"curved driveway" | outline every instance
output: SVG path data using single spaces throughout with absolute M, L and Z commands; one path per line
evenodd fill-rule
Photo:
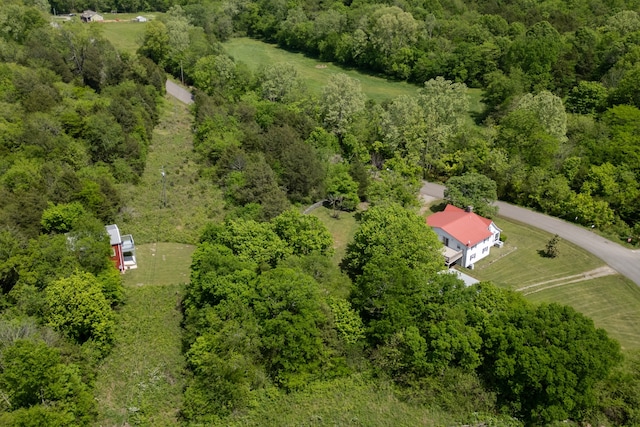
M 577 245 L 590 252 L 601 259 L 611 267 L 640 286 L 640 252 L 631 250 L 578 226 L 560 219 L 539 213 L 503 202 L 498 201 L 494 204 L 499 207 L 499 215 L 509 219 L 513 219 L 560 236 L 560 237 Z M 443 198 L 444 186 L 432 183 L 425 183 L 420 190 L 421 195 L 434 197 L 439 199 Z

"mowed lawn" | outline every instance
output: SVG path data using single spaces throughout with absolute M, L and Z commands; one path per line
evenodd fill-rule
M 500 286 L 515 289 L 538 283 L 581 273 L 603 266 L 604 262 L 586 251 L 563 240 L 558 243 L 559 256 L 555 258 L 546 258 L 538 252 L 545 249 L 547 243 L 553 236 L 548 233 L 534 227 L 501 218 L 496 218 L 495 222 L 507 239 L 503 248 L 492 248 L 490 256 L 477 263 L 471 274 L 480 280 L 488 280 Z
M 131 22 L 130 19 L 126 21 L 118 22 L 112 22 L 96 23 L 91 25 L 100 26 L 100 31 L 105 38 L 108 39 L 117 50 L 126 52 L 134 55 L 140 46 L 141 46 L 144 34 L 146 23 Z
M 555 302 L 569 305 L 578 311 L 592 318 L 597 327 L 604 328 L 610 336 L 618 340 L 624 349 L 640 349 L 640 288 L 632 282 L 620 275 L 614 275 L 550 288 L 528 295 L 527 299 L 537 302 Z
M 146 285 L 156 286 L 169 285 L 188 282 L 190 273 L 191 257 L 195 249 L 195 245 L 162 242 L 139 245 L 136 246 L 136 252 L 138 267 L 137 269 L 127 271 L 124 276 L 126 285 L 133 287 L 148 286 Z
M 552 280 L 558 281 L 537 288 L 535 293 L 526 294 L 527 299 L 536 302 L 552 302 L 569 305 L 578 311 L 593 319 L 596 326 L 603 328 L 626 349 L 640 349 L 640 288 L 623 276 L 613 275 L 563 285 L 562 278 L 586 272 L 604 266 L 604 262 L 587 252 L 565 241 L 560 240 L 559 255 L 556 259 L 545 258 L 538 253 L 553 236 L 531 226 L 497 217 L 496 223 L 507 237 L 507 241 L 503 248 L 492 248 L 490 256 L 478 263 L 473 271 L 463 270 L 479 280 L 488 280 L 499 286 L 511 289 L 516 289 Z

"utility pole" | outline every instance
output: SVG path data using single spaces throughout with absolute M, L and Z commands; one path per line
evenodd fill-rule
M 166 207 L 166 175 L 164 170 L 164 166 L 163 165 L 161 170 L 162 182 L 162 199 L 163 207 L 167 208 Z

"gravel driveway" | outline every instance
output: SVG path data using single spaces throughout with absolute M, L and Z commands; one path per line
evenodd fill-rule
M 499 215 L 511 219 L 516 220 L 554 234 L 558 234 L 562 238 L 579 246 L 598 257 L 615 270 L 640 286 L 640 251 L 631 250 L 578 226 L 560 219 L 539 213 L 503 202 L 498 201 L 494 204 L 499 207 Z M 444 186 L 432 183 L 425 183 L 420 190 L 420 197 L 425 198 L 443 198 Z
M 192 104 L 193 102 L 192 95 L 190 91 L 184 88 L 178 84 L 170 80 L 166 80 L 166 84 L 165 85 L 167 93 L 172 96 L 176 98 L 182 102 L 186 104 Z

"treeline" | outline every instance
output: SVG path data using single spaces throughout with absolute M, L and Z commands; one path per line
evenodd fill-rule
M 379 384 L 391 379 L 397 394 L 417 405 L 440 408 L 450 412 L 457 423 L 491 421 L 501 425 L 540 425 L 559 420 L 610 422 L 616 425 L 633 425 L 637 420 L 633 393 L 619 392 L 627 387 L 638 390 L 638 373 L 623 380 L 611 371 L 621 360 L 618 344 L 594 327 L 593 322 L 565 305 L 532 305 L 518 294 L 483 283 L 468 287 L 454 275 L 437 273 L 441 268 L 440 242 L 421 217 L 395 205 L 375 207 L 362 214 L 360 225 L 338 271 L 328 256 L 332 242 L 326 228 L 314 217 L 288 211 L 267 222 L 236 219 L 206 229 L 193 259 L 191 280 L 185 296 L 185 352 L 190 373 L 182 413 L 187 424 L 230 424 L 250 420 L 257 404 L 271 406 L 285 395 L 355 377 Z
M 213 3 L 173 7 L 162 20 L 149 25 L 140 51 L 169 71 L 197 87 L 197 144 L 216 178 L 230 188 L 253 185 L 228 180 L 239 176 L 225 172 L 232 147 L 259 153 L 275 174 L 275 181 L 294 203 L 308 197 L 357 192 L 361 201 L 392 194 L 403 203 L 412 203 L 409 195 L 421 178 L 444 181 L 452 176 L 479 172 L 496 182 L 499 198 L 546 212 L 588 226 L 596 226 L 625 241 L 640 242 L 639 142 L 637 124 L 640 118 L 634 81 L 637 65 L 632 52 L 640 21 L 636 12 L 611 10 L 611 15 L 584 18 L 587 23 L 573 32 L 591 31 L 594 43 L 591 51 L 573 55 L 578 59 L 593 58 L 589 73 L 576 72 L 577 64 L 556 74 L 565 78 L 565 83 L 556 82 L 553 68 L 545 68 L 542 58 L 528 58 L 529 68 L 520 63 L 492 69 L 482 76 L 484 111 L 475 116 L 476 125 L 468 117 L 467 83 L 476 84 L 451 74 L 451 67 L 420 77 L 426 79 L 414 97 L 402 97 L 377 105 L 365 99 L 357 83 L 343 76 L 332 78 L 319 97 L 311 96 L 294 68 L 283 64 L 268 64 L 257 73 L 252 73 L 242 64 L 236 64 L 216 42 L 243 28 L 240 11 L 233 26 L 214 25 L 227 18 Z M 533 23 L 527 31 L 521 22 L 512 22 L 508 27 L 523 27 L 522 40 L 504 35 L 504 43 L 514 49 L 517 44 L 525 55 L 536 51 L 535 34 L 557 35 L 561 47 L 571 46 L 568 32 L 561 35 L 549 22 Z M 241 205 L 265 199 L 280 207 L 266 218 L 286 208 L 282 194 L 272 187 L 258 192 L 277 195 L 273 198 L 234 190 L 228 193 Z M 296 189 L 291 182 L 296 160 L 309 165 L 306 183 Z M 314 157 L 310 150 L 319 153 L 325 177 L 322 181 L 316 162 L 301 160 Z M 340 188 L 329 188 L 344 180 L 330 178 L 345 171 L 353 178 Z M 467 29 L 472 28 L 471 14 L 454 15 Z M 238 163 L 241 167 L 263 161 L 251 155 Z M 348 207 L 357 204 L 358 198 L 338 196 Z M 563 61 L 556 56 L 548 64 L 555 66 Z M 543 43 L 539 52 L 555 52 Z M 278 135 L 271 127 L 281 128 Z M 261 19 L 271 15 L 263 11 Z
M 122 55 L 88 26 L 71 23 L 52 27 L 46 14 L 30 3 L 11 2 L 2 6 L 0 32 L 0 425 L 90 425 L 97 413 L 92 388 L 96 364 L 110 351 L 115 331 L 115 308 L 124 301 L 120 274 L 109 260 L 111 248 L 104 226 L 113 221 L 123 202 L 120 188 L 122 183 L 135 183 L 143 170 L 152 130 L 158 119 L 158 105 L 164 89 L 164 73 L 149 59 Z

